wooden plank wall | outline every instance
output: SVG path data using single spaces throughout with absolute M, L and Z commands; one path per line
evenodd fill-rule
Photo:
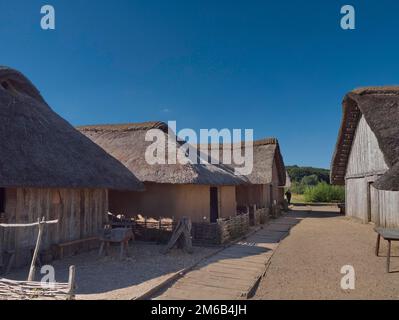
M 369 191 L 369 183 L 378 179 L 388 168 L 383 155 L 378 145 L 377 139 L 362 115 L 357 128 L 350 155 L 346 175 L 346 215 L 360 219 L 363 222 L 368 222 L 368 214 L 370 209 L 371 221 L 380 226 L 386 227 L 399 228 L 399 192 L 394 192 L 377 190 L 371 186 Z
M 367 200 L 367 178 L 360 178 L 358 179 L 350 179 L 346 181 L 346 215 L 352 217 L 359 219 L 363 222 L 367 222 L 367 215 L 368 211 L 367 206 L 368 205 Z
M 379 224 L 384 227 L 389 228 L 399 228 L 399 192 L 385 191 L 378 191 L 379 203 L 378 209 L 379 211 Z
M 20 223 L 35 222 L 39 218 L 44 216 L 47 220 L 59 219 L 59 224 L 46 227 L 43 237 L 42 249 L 48 249 L 51 245 L 94 236 L 97 236 L 107 219 L 108 203 L 108 192 L 104 189 L 52 189 L 30 188 L 6 189 L 6 218 L 8 223 Z M 34 246 L 37 234 L 37 228 L 11 229 L 8 228 L 3 230 L 3 248 L 9 250 L 15 250 L 21 252 L 18 258 L 17 265 L 23 265 L 27 253 L 22 254 L 22 252 Z
M 359 122 L 351 150 L 351 154 L 350 154 L 347 168 L 346 177 L 361 175 L 365 176 L 368 175 L 386 171 L 389 168 L 385 162 L 383 154 L 379 148 L 377 139 L 363 116 L 362 116 Z
M 399 192 L 386 191 L 378 190 L 371 186 L 370 189 L 370 200 L 367 193 L 368 184 L 372 181 L 374 181 L 379 177 L 375 176 L 373 177 L 369 177 L 354 179 L 350 179 L 346 181 L 346 215 L 352 217 L 359 219 L 363 222 L 368 223 L 368 213 L 370 209 L 371 221 L 377 225 L 388 228 L 399 228 Z

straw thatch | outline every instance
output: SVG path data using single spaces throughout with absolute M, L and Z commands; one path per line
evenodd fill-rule
M 160 129 L 167 142 L 169 137 L 167 124 L 160 122 L 148 122 L 146 123 L 138 123 L 111 125 L 98 125 L 79 127 L 80 131 L 125 165 L 130 170 L 143 182 L 151 182 L 163 184 L 189 184 L 212 185 L 236 185 L 246 183 L 243 177 L 236 176 L 230 168 L 205 164 L 193 164 L 195 163 L 182 164 L 178 162 L 175 164 L 168 164 L 168 156 L 165 164 L 149 164 L 145 158 L 145 154 L 148 147 L 153 143 L 144 140 L 148 130 L 153 129 Z M 169 151 L 165 147 L 166 157 Z M 174 132 L 172 137 L 170 138 L 175 139 Z
M 5 67 L 0 67 L 0 118 L 1 122 L 0 131 L 0 187 L 29 187 L 104 188 L 126 190 L 140 190 L 143 186 L 139 180 L 120 163 L 79 132 L 52 110 L 46 103 L 39 92 L 30 81 L 18 71 Z
M 284 186 L 286 181 L 286 171 L 282 154 L 281 153 L 278 141 L 276 138 L 267 138 L 253 142 L 253 169 L 251 173 L 246 176 L 250 184 L 268 184 L 272 182 L 273 178 L 273 164 L 276 164 L 279 181 L 279 186 Z M 235 143 L 233 144 L 225 144 L 224 146 L 233 150 L 242 148 L 241 153 L 243 157 L 245 153 L 243 149 L 246 145 L 243 143 Z M 226 163 L 223 159 L 223 145 L 219 145 L 220 154 L 218 160 L 222 163 Z M 231 168 L 237 168 L 244 166 L 242 165 L 236 165 L 232 156 L 232 161 Z M 211 149 L 216 146 L 212 145 L 208 147 Z M 199 146 L 200 150 L 203 146 Z
M 399 87 L 369 87 L 355 90 L 345 96 L 343 103 L 343 117 L 336 147 L 333 157 L 331 169 L 331 182 L 337 184 L 345 184 L 345 175 L 349 157 L 357 126 L 362 114 L 371 129 L 374 133 L 389 169 L 384 175 L 375 182 L 374 186 L 378 189 L 384 190 L 399 191 Z

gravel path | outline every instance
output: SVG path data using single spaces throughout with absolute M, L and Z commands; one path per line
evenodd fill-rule
M 399 244 L 394 242 L 392 255 L 397 256 L 391 259 L 391 267 L 392 273 L 386 274 L 385 267 L 387 247 L 385 241 L 382 243 L 380 257 L 376 257 L 374 253 L 376 235 L 373 230 L 373 226 L 356 222 L 330 212 L 333 208 L 327 207 L 312 207 L 313 212 L 293 211 L 290 215 L 303 218 L 300 223 L 291 230 L 291 234 L 281 243 L 273 257 L 265 278 L 260 284 L 254 299 L 399 299 Z M 340 286 L 342 275 L 340 271 L 343 265 L 352 265 L 356 273 L 355 290 L 342 290 Z M 307 210 L 311 207 L 297 207 L 296 210 Z
M 163 246 L 149 244 L 137 243 L 130 247 L 130 257 L 121 261 L 118 259 L 119 251 L 119 247 L 111 247 L 111 252 L 110 256 L 100 258 L 97 256 L 98 252 L 94 251 L 57 261 L 53 263 L 56 273 L 56 280 L 59 282 L 67 282 L 68 274 L 68 269 L 70 265 L 76 265 L 77 299 L 81 299 L 122 300 L 131 299 L 142 294 L 175 273 L 197 262 L 206 256 L 218 250 L 218 248 L 212 248 L 194 247 L 194 254 L 188 254 L 176 249 L 165 255 L 160 253 Z M 8 275 L 7 278 L 18 280 L 26 279 L 28 272 L 27 268 Z

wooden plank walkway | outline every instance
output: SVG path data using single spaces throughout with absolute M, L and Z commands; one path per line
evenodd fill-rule
M 222 251 L 200 263 L 196 268 L 182 277 L 169 287 L 165 289 L 152 299 L 158 300 L 210 300 L 243 299 L 248 298 L 255 286 L 264 275 L 269 262 L 280 241 L 288 235 L 291 228 L 297 224 L 301 219 L 292 215 L 288 215 L 274 220 L 263 228 L 243 241 L 238 242 L 228 247 Z

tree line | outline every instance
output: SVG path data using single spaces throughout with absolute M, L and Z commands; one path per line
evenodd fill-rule
M 330 183 L 330 171 L 326 169 L 310 167 L 300 167 L 295 165 L 286 167 L 288 174 L 291 180 L 291 192 L 294 194 L 300 195 L 303 200 L 307 202 L 344 202 L 345 198 L 345 192 L 343 187 L 339 186 L 332 186 Z

